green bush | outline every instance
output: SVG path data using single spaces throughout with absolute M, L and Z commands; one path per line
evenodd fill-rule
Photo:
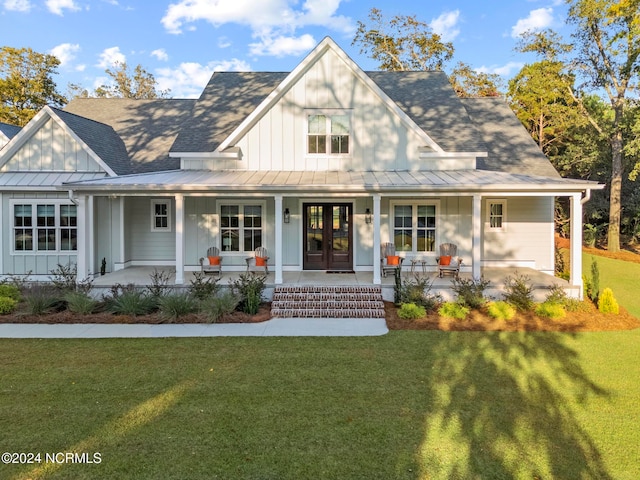
M 574 298 L 567 298 L 563 304 L 566 311 L 571 312 L 585 312 L 590 311 L 589 305 L 584 301 Z
M 536 306 L 535 311 L 536 315 L 543 317 L 549 318 L 554 320 L 566 317 L 566 312 L 562 304 L 554 302 L 546 301 Z
M 533 289 L 528 276 L 515 274 L 514 278 L 510 276 L 506 278 L 505 287 L 506 292 L 504 296 L 504 300 L 512 305 L 519 311 L 531 311 L 535 305 L 533 299 Z
M 262 275 L 257 275 L 248 273 L 244 273 L 236 280 L 231 283 L 232 292 L 240 298 L 240 310 L 248 314 L 253 315 L 258 312 L 262 299 L 262 295 L 266 285 L 266 276 Z
M 12 313 L 16 308 L 18 301 L 13 298 L 4 296 L 0 296 L 0 315 L 4 315 Z
M 432 282 L 428 277 L 421 277 L 417 275 L 414 275 L 414 279 L 407 280 L 401 283 L 398 288 L 398 298 L 400 304 L 411 303 L 425 308 L 426 311 L 434 311 L 436 307 L 441 301 L 441 297 L 438 295 L 431 294 Z
M 200 308 L 210 322 L 214 323 L 220 320 L 224 316 L 233 312 L 237 307 L 239 303 L 239 297 L 229 290 L 212 297 L 210 297 L 201 302 Z
M 157 300 L 159 300 L 168 290 L 170 288 L 169 283 L 171 278 L 170 274 L 163 270 L 159 271 L 154 267 L 154 270 L 149 276 L 151 280 L 151 285 L 147 286 L 146 288 L 149 295 Z
M 65 299 L 67 303 L 67 309 L 74 313 L 86 315 L 90 314 L 94 312 L 98 304 L 96 300 L 88 295 L 81 292 L 70 292 L 65 295 Z
M 175 321 L 180 317 L 189 314 L 197 312 L 198 308 L 197 301 L 187 293 L 177 293 L 175 294 L 165 295 L 159 299 L 158 304 L 161 318 L 167 321 Z
M 599 298 L 598 304 L 598 308 L 600 312 L 605 313 L 619 314 L 619 306 L 615 298 L 611 289 L 607 287 L 602 292 Z
M 470 308 L 456 302 L 444 302 L 438 310 L 439 314 L 444 317 L 460 320 L 464 320 L 469 313 L 470 312 Z
M 399 317 L 405 319 L 413 319 L 424 318 L 426 315 L 426 311 L 424 307 L 417 305 L 413 303 L 403 303 L 401 307 L 398 312 Z
M 495 319 L 500 320 L 510 320 L 515 317 L 516 311 L 514 307 L 508 303 L 504 301 L 498 301 L 494 302 L 490 302 L 487 309 L 489 316 Z
M 24 300 L 26 307 L 27 313 L 33 315 L 43 315 L 55 310 L 60 310 L 64 308 L 64 302 L 60 297 L 60 292 L 53 287 L 45 285 L 34 284 L 27 289 L 24 293 Z
M 590 281 L 591 289 L 589 293 L 589 297 L 594 303 L 598 303 L 598 299 L 600 294 L 600 280 L 599 269 L 597 261 L 592 257 L 591 270 L 591 277 Z
M 473 309 L 479 309 L 488 301 L 484 296 L 484 291 L 489 285 L 491 282 L 483 278 L 477 279 L 458 279 L 454 278 L 452 290 L 456 293 L 458 302 L 462 303 L 467 306 Z
M 116 298 L 111 299 L 109 303 L 109 310 L 115 314 L 136 316 L 148 314 L 155 310 L 157 303 L 156 299 L 152 296 L 138 290 L 129 290 L 123 292 Z
M 17 285 L 6 283 L 0 283 L 0 297 L 6 297 L 10 298 L 19 302 L 21 296 L 19 287 Z
M 193 278 L 190 282 L 189 292 L 191 296 L 199 300 L 204 300 L 208 298 L 216 296 L 220 288 L 218 284 L 219 279 L 210 276 L 202 272 L 193 272 Z

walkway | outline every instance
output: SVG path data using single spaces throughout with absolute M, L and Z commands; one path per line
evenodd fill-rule
M 307 337 L 312 336 L 377 336 L 387 334 L 388 330 L 384 318 L 273 318 L 265 322 L 241 324 L 0 324 L 0 338 L 151 338 L 174 337 L 238 337 L 293 336 Z

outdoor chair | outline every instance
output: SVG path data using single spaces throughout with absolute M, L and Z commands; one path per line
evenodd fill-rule
M 219 279 L 221 276 L 221 267 L 223 258 L 220 255 L 218 247 L 210 247 L 207 251 L 206 257 L 201 257 L 199 261 L 201 266 L 201 272 L 206 273 L 217 273 Z
M 253 257 L 246 258 L 247 268 L 247 272 L 263 272 L 267 275 L 269 273 L 268 268 L 268 259 L 269 261 L 268 253 L 266 248 L 261 246 L 255 249 Z
M 441 279 L 444 274 L 452 274 L 457 280 L 459 273 L 463 261 L 462 257 L 457 257 L 457 250 L 458 248 L 456 244 L 448 243 L 444 243 L 439 246 L 440 256 L 436 258 L 438 266 L 438 274 Z
M 402 264 L 405 258 L 396 255 L 395 246 L 393 243 L 383 243 L 381 246 L 381 268 L 383 277 L 386 277 L 388 272 L 391 272 L 395 274 L 395 271 L 401 272 Z

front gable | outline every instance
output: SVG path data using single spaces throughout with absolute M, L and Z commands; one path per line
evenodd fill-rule
M 0 153 L 0 172 L 75 172 L 79 173 L 88 172 L 103 172 L 110 175 L 116 174 L 59 116 L 53 108 L 44 107 L 5 147 Z

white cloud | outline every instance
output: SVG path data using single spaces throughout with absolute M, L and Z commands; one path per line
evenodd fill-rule
M 78 44 L 63 43 L 54 47 L 50 50 L 50 54 L 56 56 L 60 61 L 60 67 L 68 67 L 72 61 L 76 58 L 76 54 L 80 49 L 80 45 Z
M 32 5 L 29 0 L 5 0 L 3 4 L 5 9 L 9 11 L 15 11 L 22 12 L 26 13 L 30 11 L 32 7 Z
M 63 14 L 63 10 L 66 9 L 73 11 L 77 11 L 81 9 L 75 4 L 74 0 L 46 0 L 45 4 L 51 13 L 62 16 Z
M 105 49 L 99 56 L 100 60 L 97 66 L 105 69 L 110 68 L 116 63 L 125 63 L 126 59 L 125 55 L 121 53 L 118 46 Z
M 553 8 L 539 8 L 541 9 L 532 10 L 527 18 L 519 19 L 516 24 L 512 27 L 511 34 L 512 38 L 516 38 L 526 31 L 538 31 L 554 25 Z
M 169 57 L 165 50 L 163 49 L 156 49 L 151 52 L 151 55 L 161 61 L 168 61 Z
M 253 51 L 269 54 L 271 47 L 285 55 L 287 48 L 278 48 L 278 44 L 283 44 L 287 38 L 295 38 L 296 29 L 308 26 L 318 26 L 327 27 L 332 30 L 351 35 L 356 28 L 350 18 L 336 14 L 342 0 L 305 0 L 300 7 L 298 0 L 262 0 L 258 2 L 254 0 L 181 0 L 168 6 L 161 23 L 169 33 L 180 34 L 183 30 L 194 28 L 194 23 L 204 21 L 216 26 L 229 23 L 233 23 L 249 27 L 254 37 L 261 41 L 251 46 Z M 296 53 L 305 49 L 289 49 Z
M 493 66 L 489 67 L 483 66 L 476 69 L 479 73 L 497 74 L 504 77 L 508 77 L 512 76 L 515 72 L 519 71 L 525 64 L 521 62 L 508 62 L 507 64 L 500 66 Z
M 251 69 L 248 63 L 242 60 L 233 59 L 224 61 L 212 62 L 206 65 L 201 65 L 200 63 L 188 62 L 180 64 L 177 68 L 162 68 L 157 70 L 157 75 L 155 75 L 159 90 L 171 90 L 171 96 L 177 98 L 198 98 L 214 72 L 233 71 L 250 71 Z
M 457 26 L 460 16 L 460 10 L 454 10 L 456 11 L 445 12 L 438 17 L 431 20 L 430 26 L 433 30 L 433 31 L 441 36 L 443 41 L 448 42 L 452 41 L 460 34 L 460 30 Z
M 265 55 L 280 57 L 288 55 L 299 55 L 313 49 L 317 42 L 310 34 L 305 34 L 300 37 L 287 37 L 281 36 L 274 38 L 268 36 L 261 39 L 261 42 L 249 44 L 250 48 L 251 54 L 260 56 Z

